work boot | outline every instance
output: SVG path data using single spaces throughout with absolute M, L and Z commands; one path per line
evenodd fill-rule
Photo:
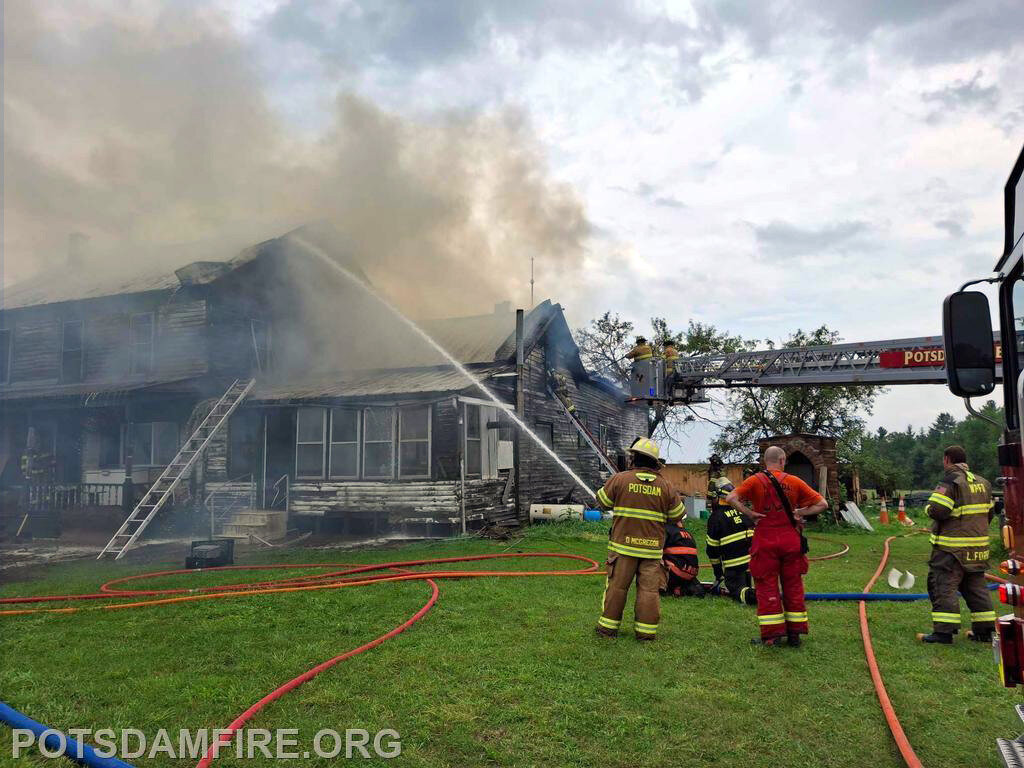
M 787 636 L 787 646 L 796 648 L 801 646 L 801 638 L 799 633 L 794 632 L 790 632 Z
M 967 635 L 969 640 L 980 643 L 992 643 L 992 630 L 982 630 L 975 632 L 972 630 L 968 630 Z
M 641 633 L 637 632 L 635 635 L 636 640 L 642 642 L 652 642 L 656 640 L 656 635 L 652 634 L 645 633 Z
M 618 631 L 600 626 L 596 626 L 595 631 L 597 635 L 603 637 L 614 638 L 618 636 Z
M 924 643 L 931 644 L 953 644 L 953 637 L 952 633 L 934 632 L 929 634 L 918 633 L 917 639 Z
M 784 636 L 775 636 L 777 637 L 764 638 L 758 637 L 751 639 L 751 645 L 759 645 L 769 647 L 781 646 L 782 642 L 787 638 Z

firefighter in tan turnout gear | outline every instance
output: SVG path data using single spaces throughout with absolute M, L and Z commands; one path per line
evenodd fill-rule
M 666 533 L 665 524 L 680 518 L 685 510 L 678 494 L 660 473 L 659 449 L 655 442 L 647 438 L 637 438 L 628 450 L 632 460 L 632 469 L 614 474 L 596 494 L 600 507 L 613 511 L 613 522 L 609 537 L 603 610 L 596 629 L 600 635 L 617 636 L 630 586 L 636 581 L 634 632 L 637 640 L 655 640 L 660 616 L 660 590 L 667 586 L 667 570 L 662 561 Z
M 933 547 L 929 562 L 928 591 L 932 606 L 933 633 L 918 636 L 923 642 L 949 644 L 953 642 L 953 635 L 959 631 L 961 618 L 958 592 L 962 594 L 971 612 L 972 631 L 968 633 L 969 639 L 990 643 L 996 617 L 985 577 L 989 556 L 989 526 L 994 510 L 989 482 L 969 470 L 965 451 L 960 446 L 950 446 L 945 450 L 943 458 L 944 478 L 929 498 L 926 512 L 933 520 L 931 540 Z

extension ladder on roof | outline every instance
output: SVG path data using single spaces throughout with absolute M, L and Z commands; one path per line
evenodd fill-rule
M 568 418 L 570 422 L 581 436 L 590 448 L 596 455 L 601 463 L 610 473 L 615 474 L 618 470 L 610 460 L 607 455 L 598 445 L 596 440 L 587 427 L 580 421 L 575 412 L 570 411 L 561 398 L 556 395 L 549 386 L 547 389 L 548 393 L 552 398 L 561 408 Z
M 132 512 L 100 553 L 97 560 L 114 553 L 114 560 L 120 559 L 134 543 L 164 505 L 171 498 L 175 489 L 206 449 L 211 439 L 226 423 L 239 404 L 254 387 L 255 378 L 246 382 L 235 380 L 217 402 L 192 434 L 182 445 L 178 452 L 153 485 L 143 496 Z

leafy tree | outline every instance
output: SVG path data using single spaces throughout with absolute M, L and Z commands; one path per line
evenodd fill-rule
M 865 424 L 864 417 L 870 414 L 880 388 L 872 386 L 834 386 L 830 387 L 805 387 L 733 389 L 727 397 L 727 404 L 733 415 L 712 447 L 725 458 L 740 461 L 749 461 L 757 457 L 758 441 L 775 435 L 805 433 L 834 437 L 842 444 L 855 438 L 862 433 Z M 782 345 L 786 347 L 833 344 L 840 341 L 840 334 L 824 325 L 810 332 L 798 330 Z
M 660 355 L 668 344 L 674 345 L 681 356 L 737 351 L 752 348 L 755 342 L 718 330 L 714 325 L 690 321 L 686 330 L 674 331 L 665 318 L 655 317 L 650 320 L 651 331 L 643 334 L 635 330 L 634 324 L 610 312 L 605 312 L 586 327 L 577 329 L 574 334 L 584 365 L 592 372 L 610 379 L 628 390 L 630 375 L 630 363 L 624 356 L 633 347 L 636 335 L 644 335 Z M 678 438 L 694 420 L 707 417 L 690 408 L 668 408 L 662 405 L 657 405 L 648 412 L 648 433 L 656 439 L 665 442 L 678 443 Z
M 993 401 L 987 401 L 979 412 L 996 424 L 967 415 L 959 421 L 949 413 L 940 413 L 929 428 L 916 431 L 908 427 L 905 431 L 893 432 L 880 428 L 874 433 L 859 435 L 851 441 L 855 448 L 841 457 L 851 466 L 859 471 L 863 487 L 875 487 L 890 493 L 898 489 L 913 489 L 922 490 L 932 488 L 941 475 L 942 454 L 947 445 L 960 444 L 967 453 L 970 466 L 981 475 L 991 480 L 999 474 L 996 449 L 1001 433 L 1002 411 Z

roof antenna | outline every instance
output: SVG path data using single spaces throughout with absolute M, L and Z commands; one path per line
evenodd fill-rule
M 531 255 L 531 263 L 530 296 L 530 306 L 532 310 L 534 303 L 534 257 L 535 256 Z

